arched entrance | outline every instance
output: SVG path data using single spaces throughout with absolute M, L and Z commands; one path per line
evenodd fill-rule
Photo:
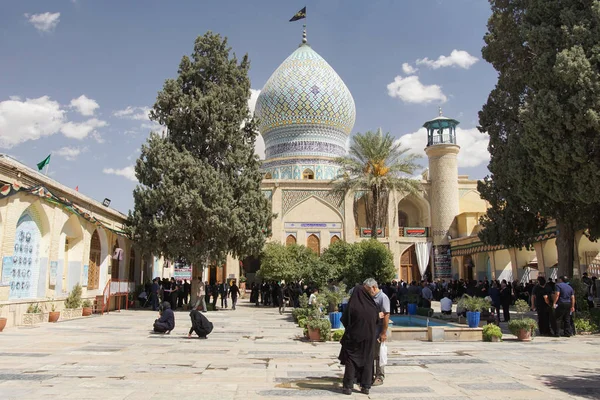
M 88 277 L 88 290 L 95 290 L 99 288 L 99 282 L 101 259 L 101 244 L 99 235 L 98 230 L 95 230 L 92 235 L 90 246 Z
M 412 245 L 402 253 L 400 260 L 400 269 L 399 278 L 404 281 L 409 283 L 413 281 L 420 281 L 421 277 L 420 273 L 418 269 L 418 265 L 416 256 L 415 245 Z
M 307 247 L 310 249 L 318 255 L 320 255 L 320 241 L 316 234 L 311 234 L 307 239 Z
M 15 241 L 12 259 L 12 268 L 10 276 L 10 286 L 9 299 L 30 298 L 36 297 L 39 279 L 40 259 L 40 246 L 42 238 L 41 230 L 27 209 L 19 219 L 16 226 Z

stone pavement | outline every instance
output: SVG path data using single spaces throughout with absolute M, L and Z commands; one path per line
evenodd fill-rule
M 148 333 L 157 313 L 145 310 L 131 310 L 28 328 L 12 328 L 0 333 L 0 399 L 200 399 L 208 399 L 345 398 L 368 398 L 357 392 L 351 396 L 340 395 L 342 369 L 337 360 L 339 343 L 311 343 L 297 339 L 302 331 L 294 325 L 289 313 L 281 317 L 276 309 L 252 307 L 243 300 L 237 309 L 207 313 L 216 328 L 207 340 L 185 338 L 190 325 L 187 312 L 176 312 L 176 329 L 169 335 L 157 335 Z M 566 339 L 537 338 L 529 344 L 506 339 L 503 343 L 432 343 L 415 341 L 389 342 L 390 355 L 385 385 L 371 389 L 370 399 L 562 399 L 569 398 L 600 399 L 600 339 L 589 336 Z

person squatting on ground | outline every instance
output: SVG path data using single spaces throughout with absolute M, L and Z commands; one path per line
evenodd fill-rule
M 361 393 L 368 394 L 372 385 L 373 375 L 373 356 L 376 340 L 376 327 L 378 319 L 378 309 L 367 287 L 363 285 L 357 285 L 352 291 L 351 297 L 342 315 L 341 322 L 346 327 L 341 342 L 342 347 L 338 358 L 345 369 L 342 392 L 347 395 L 351 395 L 355 380 L 361 387 Z
M 155 320 L 153 328 L 155 333 L 165 333 L 169 334 L 173 330 L 175 326 L 175 320 L 173 311 L 171 310 L 171 306 L 169 302 L 165 301 L 163 304 L 163 309 L 159 319 Z
M 197 309 L 192 309 L 189 315 L 190 315 L 192 326 L 189 331 L 188 338 L 191 338 L 192 331 L 196 333 L 200 339 L 207 339 L 207 335 L 211 333 L 213 329 L 213 324 L 201 313 Z

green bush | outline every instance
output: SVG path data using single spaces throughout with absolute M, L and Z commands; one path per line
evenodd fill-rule
M 81 298 L 82 292 L 82 288 L 80 284 L 76 284 L 78 285 L 75 285 L 67 298 L 64 303 L 66 309 L 76 309 L 81 307 L 82 300 Z
M 466 311 L 477 312 L 481 312 L 489 309 L 491 303 L 483 298 L 465 295 L 458 301 L 457 309 L 466 309 Z
M 31 313 L 36 314 L 41 313 L 43 312 L 43 308 L 38 304 L 40 303 L 30 303 L 27 309 L 26 313 Z
M 531 336 L 534 336 L 535 330 L 537 327 L 537 323 L 534 319 L 528 318 L 520 318 L 518 319 L 511 319 L 508 324 L 508 328 L 513 335 L 517 336 L 518 332 L 522 330 L 528 330 L 531 332 Z
M 420 316 L 431 317 L 433 314 L 433 309 L 428 308 L 424 307 L 418 307 L 417 310 L 416 315 Z
M 300 328 L 304 328 L 306 327 L 307 319 L 306 317 L 303 317 L 298 319 L 298 324 Z
M 315 330 L 318 329 L 320 330 L 320 337 L 322 341 L 327 341 L 331 339 L 331 324 L 328 318 L 320 318 L 312 317 L 308 319 L 306 324 L 307 328 Z
M 598 331 L 598 325 L 597 325 L 588 317 L 575 317 L 574 322 L 575 328 L 578 333 L 594 333 Z
M 500 339 L 502 338 L 502 332 L 499 326 L 498 326 L 494 324 L 488 324 L 484 326 L 483 327 L 483 340 L 487 342 L 491 342 L 493 337 Z
M 338 291 L 332 291 L 327 288 L 325 288 L 318 293 L 323 294 L 324 299 L 324 303 L 328 305 L 328 312 L 334 312 L 338 311 L 338 307 L 346 295 L 346 285 L 342 283 L 338 286 Z
M 515 302 L 515 308 L 518 314 L 519 314 L 522 316 L 530 310 L 530 308 L 529 304 L 525 301 L 521 299 L 520 299 Z
M 405 304 L 403 305 L 410 304 L 418 304 L 420 298 L 421 297 L 416 294 L 407 294 L 409 295 L 405 295 L 402 301 Z
M 335 341 L 339 342 L 344 334 L 345 332 L 345 330 L 341 329 L 337 329 L 332 332 L 332 341 Z

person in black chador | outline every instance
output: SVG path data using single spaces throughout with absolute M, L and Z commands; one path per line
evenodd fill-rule
M 175 326 L 175 320 L 173 311 L 171 310 L 171 306 L 169 302 L 165 301 L 163 304 L 163 309 L 161 315 L 159 319 L 155 320 L 154 327 L 154 332 L 159 333 L 165 333 L 169 334 L 171 330 L 173 330 Z
M 537 311 L 538 317 L 538 325 L 541 336 L 551 336 L 550 325 L 550 315 L 552 308 L 552 292 L 549 286 L 547 285 L 544 277 L 537 277 L 538 285 L 535 286 L 532 291 L 532 310 Z
M 191 323 L 192 321 L 192 326 L 189 331 L 188 338 L 192 338 L 191 337 L 192 332 L 195 332 L 199 338 L 203 339 L 207 339 L 207 335 L 211 333 L 213 329 L 213 324 L 201 313 L 194 308 L 190 313 Z
M 362 393 L 368 394 L 373 381 L 373 364 L 376 335 L 376 327 L 378 319 L 378 309 L 371 295 L 363 285 L 357 285 L 354 289 L 351 297 L 341 319 L 342 323 L 346 328 L 341 341 L 342 348 L 338 357 L 342 365 L 345 365 L 345 372 L 343 380 L 343 394 L 351 395 L 355 379 L 360 384 Z

